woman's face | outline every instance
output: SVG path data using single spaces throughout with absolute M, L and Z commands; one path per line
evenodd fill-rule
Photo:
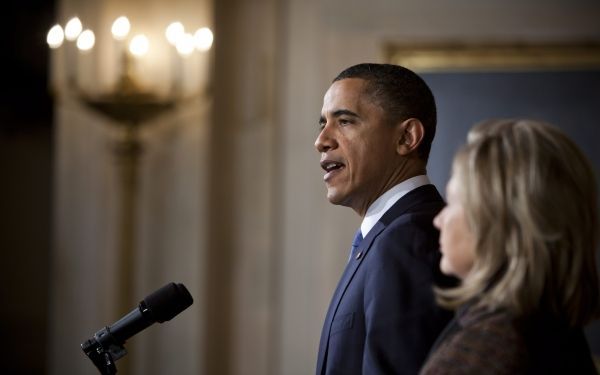
M 463 189 L 454 173 L 446 187 L 447 204 L 443 210 L 433 219 L 434 226 L 440 230 L 440 248 L 442 255 L 440 266 L 442 273 L 449 275 L 453 275 L 461 279 L 465 278 L 471 269 L 475 258 L 475 241 L 474 236 L 469 226 L 465 215 L 463 202 L 464 198 Z

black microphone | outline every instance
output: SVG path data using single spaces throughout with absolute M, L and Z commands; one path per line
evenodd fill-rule
M 172 282 L 155 291 L 139 303 L 138 307 L 110 326 L 107 326 L 95 333 L 93 337 L 81 344 L 83 351 L 93 362 L 102 374 L 112 374 L 116 373 L 115 361 L 124 356 L 127 352 L 123 346 L 126 340 L 156 322 L 162 323 L 171 319 L 193 304 L 193 298 L 183 284 L 176 284 Z

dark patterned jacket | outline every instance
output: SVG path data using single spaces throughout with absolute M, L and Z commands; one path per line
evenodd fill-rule
M 508 313 L 500 311 L 490 311 L 480 308 L 465 307 L 459 310 L 455 318 L 440 335 L 420 373 L 422 375 L 449 374 L 572 374 L 597 374 L 585 336 L 581 328 L 570 328 L 567 324 L 544 313 L 525 319 L 516 319 Z

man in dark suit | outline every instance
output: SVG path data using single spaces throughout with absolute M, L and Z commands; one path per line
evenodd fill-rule
M 417 374 L 432 344 L 451 317 L 451 313 L 441 309 L 435 304 L 432 286 L 447 284 L 439 271 L 438 233 L 431 222 L 445 203 L 426 175 L 426 163 L 436 127 L 436 109 L 433 95 L 424 81 L 409 69 L 387 64 L 360 64 L 346 69 L 336 77 L 325 95 L 320 120 L 320 132 L 314 145 L 320 153 L 328 201 L 351 208 L 364 219 L 355 239 L 349 261 L 333 296 L 322 331 L 317 366 L 317 374 Z

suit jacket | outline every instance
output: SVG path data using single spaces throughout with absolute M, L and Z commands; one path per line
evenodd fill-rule
M 349 261 L 335 291 L 324 322 L 318 355 L 316 374 L 417 374 L 437 336 L 452 317 L 452 313 L 438 307 L 435 303 L 432 288 L 434 284 L 447 285 L 448 279 L 443 277 L 439 270 L 439 259 L 438 231 L 432 226 L 432 220 L 445 204 L 434 185 L 425 185 L 411 191 L 395 203 L 369 232 L 358 248 L 359 257 Z
M 549 374 L 573 374 L 590 375 L 597 374 L 587 342 L 581 328 L 572 328 L 562 321 L 542 311 L 530 317 L 517 319 L 506 311 L 491 311 L 481 308 L 466 307 L 459 311 L 456 318 L 448 326 L 438 340 L 430 356 L 421 372 L 422 375 L 483 374 L 490 375 Z

